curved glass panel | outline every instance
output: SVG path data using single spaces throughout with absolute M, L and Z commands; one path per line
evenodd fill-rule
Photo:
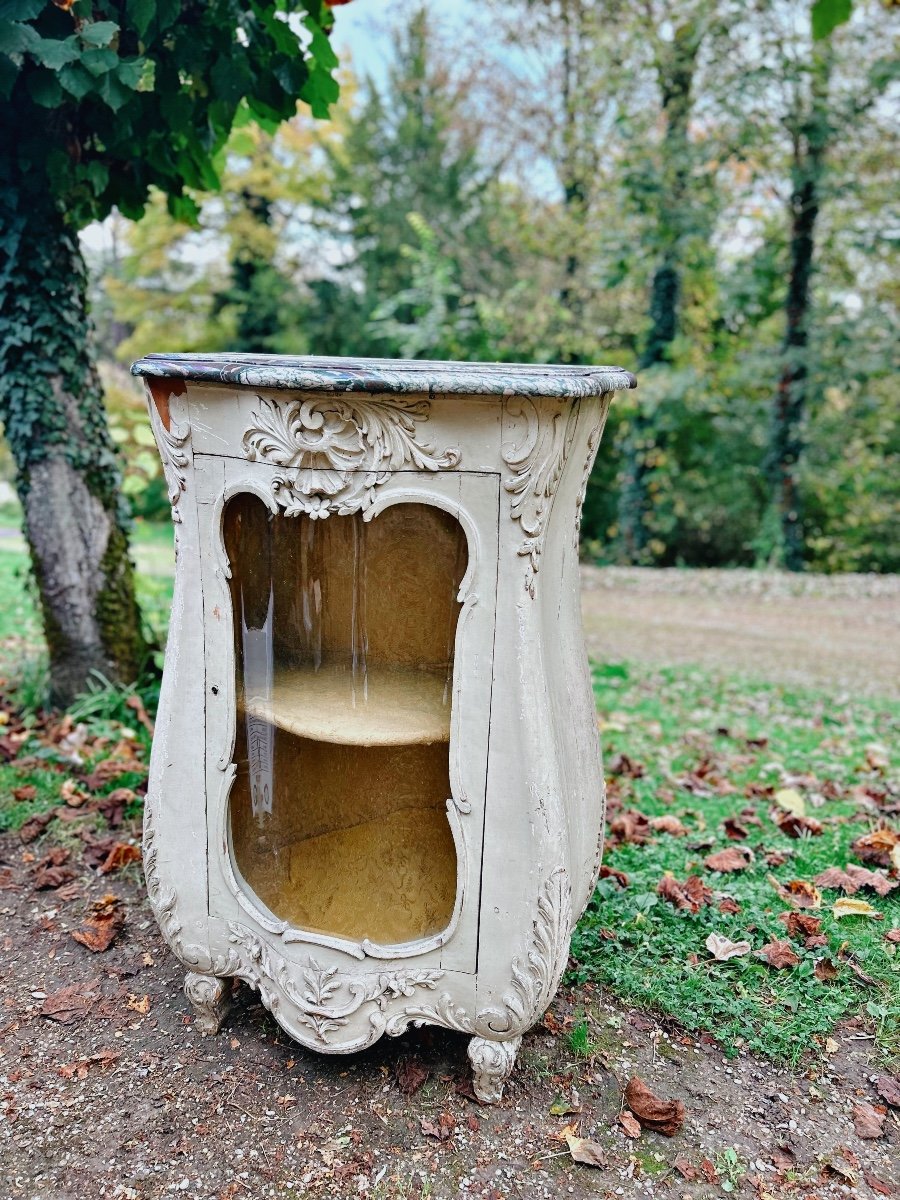
M 236 776 L 230 799 L 231 852 L 242 881 L 274 915 L 297 927 L 323 934 L 390 945 L 434 935 L 449 925 L 456 898 L 456 852 L 447 816 L 453 655 L 459 610 L 457 595 L 466 566 L 465 535 L 455 517 L 426 504 L 396 504 L 366 523 L 359 514 L 318 519 L 273 515 L 257 497 L 243 493 L 228 501 L 224 521 L 225 544 L 230 562 L 236 657 Z

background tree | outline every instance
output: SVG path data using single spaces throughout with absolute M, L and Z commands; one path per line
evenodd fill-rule
M 325 35 L 329 17 L 322 0 L 212 0 L 202 5 L 167 0 L 20 0 L 0 6 L 0 416 L 13 453 L 50 656 L 52 699 L 63 704 L 83 689 L 92 671 L 126 681 L 139 671 L 144 651 L 127 543 L 127 513 L 121 498 L 119 465 L 106 425 L 87 312 L 85 271 L 77 230 L 117 206 L 129 218 L 141 216 L 151 185 L 165 193 L 173 216 L 192 218 L 198 208 L 188 192 L 218 188 L 217 158 L 239 113 L 273 124 L 294 114 L 299 97 L 321 116 L 338 93 L 330 71 L 337 64 Z

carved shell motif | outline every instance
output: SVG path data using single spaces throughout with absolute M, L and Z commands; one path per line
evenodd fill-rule
M 408 469 L 435 471 L 453 468 L 460 462 L 460 452 L 453 447 L 436 454 L 432 446 L 419 440 L 417 425 L 428 418 L 429 404 L 426 400 L 327 397 L 281 403 L 261 399 L 241 443 L 248 458 L 286 469 L 271 480 L 273 497 L 289 517 L 303 512 L 315 519 L 364 511 L 372 505 L 376 487 L 385 481 L 390 472 Z

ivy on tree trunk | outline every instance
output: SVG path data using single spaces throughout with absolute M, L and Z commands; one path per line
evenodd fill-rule
M 146 654 L 128 549 L 128 514 L 121 496 L 119 460 L 108 430 L 100 381 L 92 354 L 86 296 L 86 270 L 75 229 L 67 224 L 55 203 L 6 170 L 0 186 L 0 414 L 17 468 L 17 483 L 49 652 L 51 702 L 65 706 L 87 685 L 95 671 L 114 681 L 131 682 L 140 670 Z

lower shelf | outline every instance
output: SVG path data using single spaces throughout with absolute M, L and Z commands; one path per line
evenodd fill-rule
M 388 945 L 400 944 L 439 933 L 450 925 L 457 887 L 455 848 L 445 809 L 415 807 L 272 849 L 267 868 L 254 870 L 252 862 L 244 862 L 244 873 L 255 880 L 258 897 L 274 912 L 295 927 L 333 936 Z

